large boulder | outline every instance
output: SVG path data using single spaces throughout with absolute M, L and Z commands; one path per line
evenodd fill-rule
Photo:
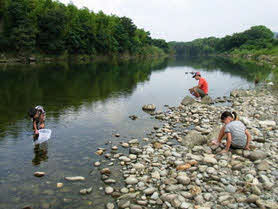
M 267 157 L 267 153 L 266 153 L 262 151 L 258 150 L 259 151 L 255 151 L 251 152 L 249 156 L 247 157 L 251 160 L 254 161 L 258 160 L 262 160 L 266 158 Z
M 217 139 L 220 131 L 221 129 L 221 127 L 219 126 L 215 126 L 217 127 L 213 127 L 211 132 L 207 135 L 207 141 L 210 142 Z
M 201 99 L 201 103 L 206 104 L 213 104 L 214 103 L 211 97 L 207 95 L 205 96 Z
M 186 146 L 191 148 L 197 145 L 202 145 L 206 143 L 207 141 L 207 140 L 206 136 L 201 135 L 201 133 L 194 130 L 190 131 L 189 131 L 187 135 L 183 138 L 181 143 Z
M 196 102 L 192 97 L 188 96 L 184 97 L 184 98 L 181 103 L 181 104 L 187 106 L 185 105 L 190 105 Z

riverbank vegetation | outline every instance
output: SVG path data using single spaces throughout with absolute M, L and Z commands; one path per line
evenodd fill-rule
M 278 40 L 274 37 L 274 33 L 271 30 L 264 26 L 254 26 L 249 29 L 243 32 L 239 33 L 234 33 L 232 36 L 228 35 L 222 38 L 211 37 L 199 39 L 189 42 L 168 42 L 177 55 L 196 56 L 205 56 L 213 54 L 226 53 L 237 53 L 245 51 L 250 51 L 267 50 L 271 53 L 277 53 L 278 44 Z
M 106 15 L 101 11 L 96 13 L 86 8 L 78 9 L 74 4 L 65 5 L 57 1 L 49 0 L 0 0 L 0 52 L 3 54 L 13 54 L 21 56 L 28 56 L 36 54 L 43 55 L 61 56 L 74 55 L 101 56 L 121 56 L 125 57 L 132 56 L 160 56 L 169 52 L 168 43 L 164 40 L 151 38 L 150 33 L 137 27 L 129 17 L 120 17 L 113 15 Z
M 254 26 L 249 29 L 240 33 L 234 33 L 232 36 L 228 35 L 222 38 L 210 37 L 201 39 L 197 39 L 193 41 L 189 42 L 170 42 L 169 44 L 171 49 L 179 56 L 195 57 L 206 56 L 226 56 L 232 58 L 236 62 L 244 62 L 244 60 L 249 62 L 253 62 L 259 65 L 265 65 L 272 69 L 274 75 L 278 75 L 278 40 L 274 33 L 271 30 L 264 26 Z

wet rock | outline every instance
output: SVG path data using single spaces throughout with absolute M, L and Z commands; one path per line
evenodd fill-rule
M 110 175 L 111 173 L 110 169 L 108 168 L 104 168 L 99 172 L 102 174 Z
M 138 144 L 139 143 L 138 139 L 131 139 L 133 140 L 129 140 L 129 144 Z
M 127 148 L 129 147 L 129 144 L 127 143 L 122 143 L 122 145 L 121 143 L 122 147 Z
M 113 188 L 108 186 L 108 187 L 105 188 L 105 193 L 107 194 L 111 194 L 115 191 L 114 190 Z
M 129 192 L 128 188 L 125 187 L 120 190 L 121 193 L 125 193 L 125 194 Z
M 92 187 L 85 189 L 81 189 L 80 192 L 80 194 L 84 195 L 89 194 L 91 193 L 93 188 Z
M 130 185 L 134 184 L 137 184 L 138 183 L 138 179 L 135 177 L 131 176 L 129 177 L 125 180 L 126 184 L 132 184 Z
M 138 117 L 135 115 L 130 115 L 129 118 L 133 120 L 136 120 Z
M 181 104 L 186 106 L 189 105 L 190 105 L 196 102 L 192 97 L 188 96 L 184 97 L 184 98 L 181 103 Z
M 156 108 L 157 107 L 153 104 L 146 104 L 148 105 L 144 105 L 142 108 L 143 110 L 150 111 L 154 111 Z
M 114 146 L 110 149 L 114 150 L 118 150 L 118 147 L 116 146 Z
M 114 209 L 115 207 L 113 203 L 107 203 L 106 205 L 106 209 Z
M 77 176 L 73 177 L 65 177 L 66 180 L 71 181 L 83 181 L 86 179 L 84 177 L 80 176 Z
M 98 155 L 102 155 L 104 151 L 102 150 L 97 150 L 96 153 Z
M 111 196 L 114 198 L 119 198 L 121 195 L 121 193 L 116 191 L 114 192 L 113 192 Z
M 118 207 L 121 208 L 128 208 L 130 205 L 130 201 L 129 200 L 121 199 L 118 203 Z
M 35 171 L 34 176 L 39 177 L 43 177 L 45 174 L 45 172 L 36 172 Z
M 116 180 L 112 179 L 106 179 L 104 182 L 107 184 L 111 184 L 116 183 Z
M 94 165 L 96 167 L 100 166 L 102 164 L 99 162 L 95 162 Z
M 119 160 L 126 162 L 130 162 L 131 160 L 131 159 L 125 156 L 121 156 L 120 158 L 119 156 Z
M 138 154 L 142 153 L 142 150 L 138 148 L 134 147 L 131 147 L 129 150 L 130 153 L 133 154 Z
M 57 183 L 57 188 L 62 188 L 63 187 L 63 183 Z

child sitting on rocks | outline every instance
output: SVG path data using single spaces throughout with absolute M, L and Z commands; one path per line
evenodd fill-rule
M 234 112 L 231 113 L 227 111 L 226 111 L 222 113 L 221 118 L 221 122 L 225 124 L 221 129 L 217 140 L 213 141 L 213 144 L 218 146 L 221 142 L 221 141 L 225 135 L 227 138 L 226 148 L 220 152 L 223 153 L 228 152 L 230 148 L 240 149 L 244 149 L 249 150 L 249 145 L 251 140 L 251 136 L 245 126 L 241 121 L 237 120 L 237 114 Z

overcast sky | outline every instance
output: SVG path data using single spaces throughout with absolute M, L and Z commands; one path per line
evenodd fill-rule
M 264 25 L 268 27 L 272 30 L 278 32 L 278 0 L 70 0 L 60 0 L 60 2 L 67 3 L 71 2 L 80 8 L 86 7 L 95 12 L 102 10 L 105 14 L 114 14 L 118 16 L 126 16 L 132 19 L 135 24 L 140 28 L 144 28 L 146 31 L 150 31 L 153 38 L 162 38 L 168 41 L 190 41 L 198 38 L 202 38 L 211 36 L 222 37 L 237 32 L 243 31 L 255 25 Z

